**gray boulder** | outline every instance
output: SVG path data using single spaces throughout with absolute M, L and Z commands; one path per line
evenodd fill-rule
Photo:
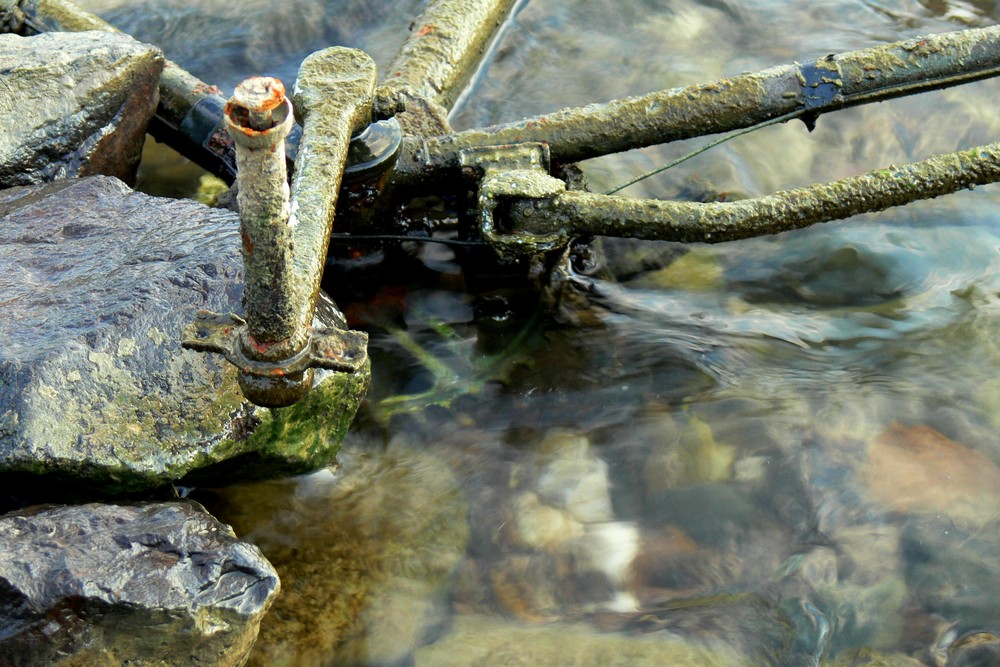
M 302 472 L 326 465 L 334 458 L 371 378 L 368 367 L 358 374 L 317 372 L 317 384 L 304 400 L 288 409 L 268 410 L 247 403 L 238 390 L 235 368 L 218 356 L 181 349 L 180 333 L 200 309 L 241 313 L 242 284 L 238 216 L 188 200 L 161 199 L 134 192 L 114 178 L 94 177 L 0 191 L 0 334 L 0 481 L 17 496 L 50 501 L 62 493 L 125 493 L 180 480 L 195 484 Z M 319 325 L 344 327 L 342 317 L 328 302 Z
M 0 187 L 46 182 L 68 177 L 98 174 L 112 175 L 127 181 L 134 179 L 147 127 L 157 107 L 159 77 L 165 63 L 160 50 L 121 34 L 97 32 L 51 33 L 28 37 L 0 33 L 0 62 L 5 63 L 0 77 Z
M 0 664 L 14 666 L 96 666 L 205 664 L 225 666 L 243 664 L 255 640 L 261 619 L 280 588 L 277 575 L 255 546 L 237 540 L 231 530 L 191 503 L 131 505 L 86 505 L 24 510 L 0 516 Z

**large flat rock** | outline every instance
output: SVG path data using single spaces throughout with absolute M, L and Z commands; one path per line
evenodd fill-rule
M 88 505 L 30 509 L 0 516 L 0 664 L 12 666 L 105 667 L 124 665 L 202 664 L 224 666 L 243 664 L 257 635 L 260 620 L 279 590 L 277 575 L 255 546 L 237 540 L 231 530 L 191 503 L 167 503 L 132 505 Z
M 0 337 L 5 343 L 0 350 L 0 479 L 43 491 L 35 479 L 60 480 L 61 484 L 44 483 L 44 500 L 65 491 L 107 494 L 133 491 L 195 476 L 197 483 L 286 474 L 319 468 L 333 459 L 366 389 L 370 374 L 318 373 L 317 387 L 298 405 L 278 410 L 262 409 L 245 402 L 237 387 L 235 369 L 219 356 L 181 349 L 180 332 L 200 309 L 241 313 L 242 282 L 237 215 L 186 200 L 158 199 L 132 191 L 115 178 L 92 178 L 0 191 Z M 335 309 L 321 324 L 335 327 Z
M 148 124 L 157 107 L 159 78 L 165 62 L 159 49 L 122 34 L 99 32 L 51 33 L 28 37 L 0 33 L 0 62 L 5 63 L 0 74 L 0 187 L 40 183 L 69 177 L 103 174 L 129 181 L 134 177 Z

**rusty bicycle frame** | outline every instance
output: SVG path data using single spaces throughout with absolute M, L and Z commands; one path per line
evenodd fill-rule
M 257 268 L 247 259 L 247 285 L 258 283 L 262 271 L 288 274 L 277 291 L 248 289 L 245 304 L 251 329 L 241 317 L 206 314 L 185 333 L 185 346 L 222 353 L 241 368 L 241 383 L 251 400 L 271 405 L 289 404 L 307 392 L 312 366 L 356 370 L 365 358 L 363 333 L 339 331 L 309 332 L 330 236 L 406 235 L 415 229 L 413 221 L 397 220 L 398 205 L 415 196 L 448 193 L 466 202 L 463 234 L 486 242 L 503 258 L 545 259 L 550 267 L 566 258 L 572 239 L 604 235 L 686 242 L 715 243 L 781 232 L 1000 181 L 1000 142 L 822 184 L 734 202 L 703 203 L 630 198 L 586 192 L 572 175 L 574 162 L 640 147 L 799 119 L 811 126 L 822 113 L 1000 75 L 1000 26 L 957 31 L 853 51 L 686 87 L 555 112 L 493 127 L 454 132 L 447 115 L 516 5 L 516 0 L 432 0 L 412 25 L 410 35 L 379 78 L 372 60 L 361 51 L 336 47 L 313 54 L 303 64 L 292 97 L 300 127 L 289 130 L 288 153 L 295 156 L 290 198 L 268 209 L 240 199 L 244 229 L 265 219 L 273 228 L 290 228 L 292 253 L 274 253 L 272 268 Z M 159 109 L 150 133 L 231 183 L 248 170 L 235 153 L 239 135 L 224 132 L 226 101 L 217 90 L 169 62 L 161 80 Z M 66 0 L 0 0 L 0 20 L 7 30 L 28 34 L 49 30 L 116 30 Z M 423 236 L 441 229 L 429 223 L 416 227 Z M 270 318 L 281 325 L 253 327 Z M 240 185 L 255 191 L 257 180 Z

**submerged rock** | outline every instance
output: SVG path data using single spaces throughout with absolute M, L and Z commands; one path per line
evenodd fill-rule
M 991 520 L 1000 512 L 1000 468 L 984 454 L 946 437 L 928 426 L 905 426 L 895 422 L 869 444 L 867 461 L 861 471 L 861 476 L 869 495 L 881 505 L 894 512 L 938 516 L 943 513 L 962 525 L 978 525 Z
M 216 481 L 239 476 L 272 476 L 315 469 L 332 461 L 363 396 L 370 374 L 323 373 L 305 400 L 289 408 L 268 411 L 245 402 L 238 390 L 235 369 L 219 356 L 180 349 L 180 333 L 199 309 L 239 313 L 242 292 L 238 218 L 231 212 L 211 209 L 192 201 L 157 199 L 132 191 L 113 178 L 98 177 L 0 191 L 0 303 L 5 304 L 0 333 L 5 344 L 0 354 L 0 480 L 19 483 L 22 492 L 36 491 L 44 475 L 47 497 L 64 492 L 124 493 L 179 480 Z M 322 324 L 334 327 L 338 313 L 330 309 Z
M 130 181 L 134 178 L 149 121 L 157 108 L 159 76 L 165 63 L 161 51 L 122 34 L 98 32 L 79 33 L 50 33 L 29 37 L 0 33 L 0 61 L 5 64 L 0 80 L 0 187 L 46 182 L 69 177 L 104 174 Z
M 219 491 L 218 502 L 209 501 L 213 513 L 233 525 L 240 535 L 258 544 L 284 581 L 282 594 L 261 626 L 261 633 L 250 659 L 250 666 L 317 667 L 324 665 L 402 665 L 443 621 L 444 587 L 465 552 L 469 532 L 466 501 L 449 466 L 425 454 L 390 444 L 388 451 L 350 457 L 338 471 L 324 470 L 307 477 L 236 486 Z
M 997 554 L 1000 550 L 1000 520 L 995 519 L 968 531 L 957 525 L 949 516 L 913 517 L 904 524 L 901 536 L 900 553 L 904 574 L 914 600 L 925 609 L 952 624 L 958 634 L 982 631 L 995 632 L 1000 614 L 1000 600 L 996 593 L 1000 588 L 1000 571 L 997 567 Z
M 630 666 L 669 665 L 676 667 L 714 665 L 720 667 L 751 664 L 747 657 L 724 645 L 704 645 L 675 637 L 654 636 L 632 637 L 600 632 L 581 624 L 557 624 L 542 626 L 527 626 L 489 616 L 457 617 L 452 631 L 438 642 L 420 649 L 416 654 L 416 665 L 440 667 L 472 665 L 483 667 L 514 665 L 531 665 L 537 667 L 572 665 Z
M 237 540 L 231 531 L 190 502 L 130 505 L 88 505 L 23 510 L 0 517 L 0 645 L 0 664 L 16 667 L 34 665 L 99 667 L 117 665 L 207 664 L 225 666 L 243 664 L 257 634 L 260 620 L 279 589 L 278 577 L 256 547 Z

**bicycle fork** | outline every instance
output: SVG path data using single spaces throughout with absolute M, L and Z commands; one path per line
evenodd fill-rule
M 185 330 L 181 344 L 188 348 L 222 354 L 238 368 L 241 389 L 248 400 L 266 407 L 283 407 L 299 401 L 312 387 L 315 367 L 356 373 L 367 361 L 367 335 L 362 332 L 312 326 L 335 210 L 352 136 L 372 124 L 377 67 L 368 55 L 355 49 L 333 47 L 314 53 L 302 63 L 293 93 L 295 111 L 303 128 L 290 192 L 285 167 L 284 140 L 293 122 L 292 104 L 278 80 L 255 77 L 241 83 L 226 106 L 226 127 L 236 146 L 238 198 L 245 270 L 244 319 L 234 314 L 221 315 L 203 310 Z

